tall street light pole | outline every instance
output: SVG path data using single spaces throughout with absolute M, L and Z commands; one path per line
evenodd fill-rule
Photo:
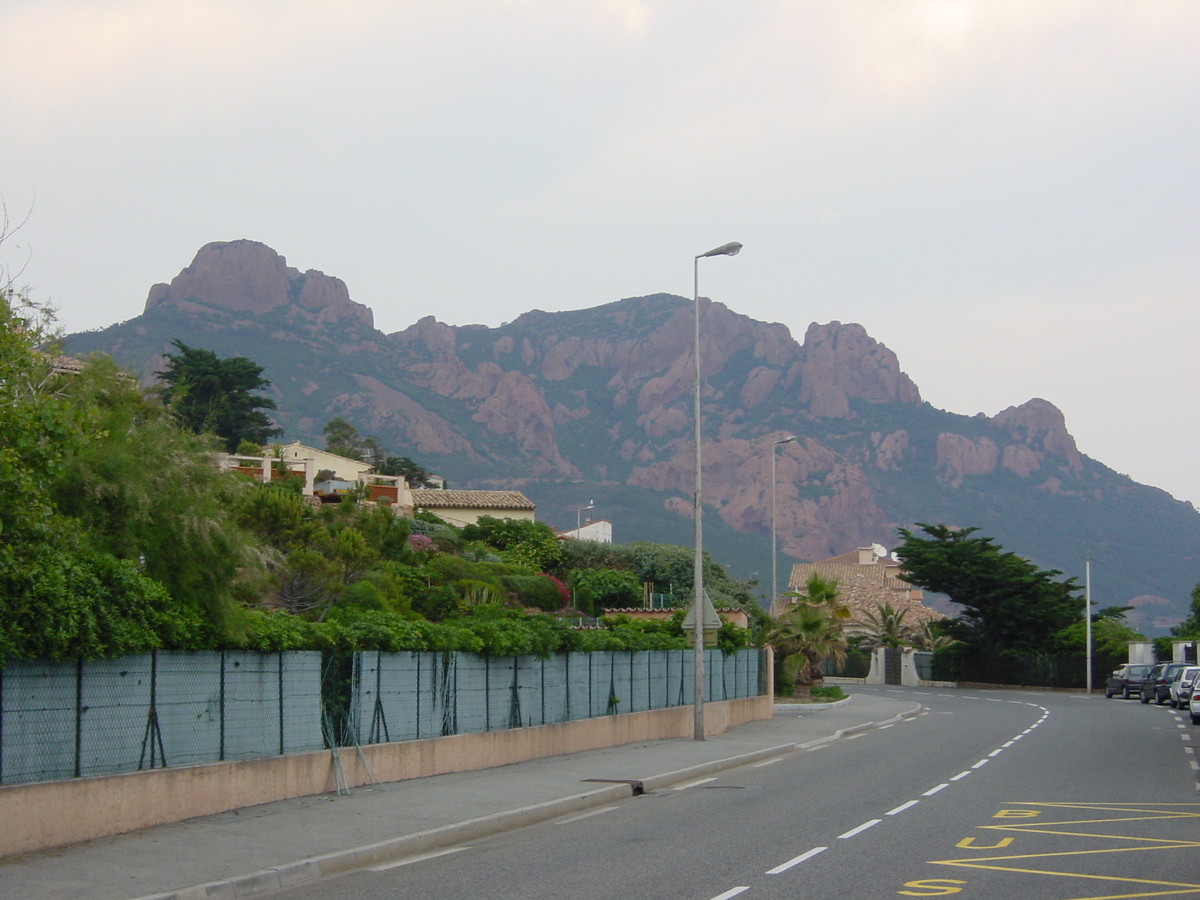
M 1093 644 L 1092 633 L 1092 612 L 1090 571 L 1091 557 L 1086 557 L 1085 562 L 1085 653 L 1086 675 L 1086 686 L 1087 696 L 1091 696 L 1093 684 L 1092 665 Z
M 581 513 L 584 511 L 591 510 L 595 508 L 594 500 L 590 500 L 588 505 L 577 510 L 577 520 L 576 539 L 579 539 L 579 532 L 581 528 Z
M 694 260 L 694 465 L 694 546 L 693 572 L 694 592 L 692 611 L 694 619 L 694 741 L 704 741 L 704 629 L 705 609 L 702 565 L 701 444 L 701 356 L 700 333 L 700 302 L 698 286 L 698 259 L 719 256 L 735 256 L 742 248 L 742 243 L 730 242 L 696 256 Z
M 796 442 L 798 438 L 794 435 L 774 441 L 771 448 L 771 584 L 772 588 L 771 607 L 773 609 L 778 599 L 777 572 L 776 504 L 776 449 L 779 445 Z

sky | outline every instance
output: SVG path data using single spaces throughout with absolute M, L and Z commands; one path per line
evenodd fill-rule
M 1192 0 L 741 0 L 447 0 L 437 3 L 376 0 L 6 0 L 0 7 L 0 189 L 11 227 L 0 260 L 37 299 L 52 302 L 66 331 L 100 328 L 140 314 L 151 283 L 169 281 L 206 242 L 247 238 L 268 243 L 297 267 L 339 276 L 389 333 L 431 314 L 452 325 L 500 325 L 531 309 L 572 310 L 663 291 L 691 297 L 693 256 L 728 241 L 744 242 L 741 255 L 703 260 L 699 291 L 752 318 L 786 324 L 799 340 L 810 322 L 856 322 L 894 351 L 929 403 L 955 412 L 991 414 L 1038 396 L 1060 407 L 1081 451 L 1124 474 L 1200 504 L 1200 39 L 1200 4 Z

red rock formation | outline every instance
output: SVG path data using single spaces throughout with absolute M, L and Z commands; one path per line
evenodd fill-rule
M 317 322 L 321 324 L 351 320 L 373 328 L 373 316 L 370 309 L 351 300 L 344 282 L 315 270 L 302 273 L 287 265 L 285 258 L 263 243 L 246 240 L 229 242 L 213 242 L 202 247 L 190 265 L 182 270 L 169 284 L 156 284 L 150 289 L 145 306 L 147 311 L 160 306 L 173 306 L 183 311 L 213 314 L 224 311 L 260 315 L 291 306 L 316 314 Z

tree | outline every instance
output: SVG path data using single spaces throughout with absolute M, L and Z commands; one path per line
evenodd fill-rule
M 335 417 L 327 422 L 322 429 L 322 433 L 325 437 L 326 445 L 325 449 L 331 453 L 351 459 L 360 460 L 364 449 L 364 440 L 354 425 L 339 417 Z
M 866 646 L 881 646 L 893 648 L 915 644 L 916 640 L 916 630 L 910 624 L 905 622 L 908 610 L 893 608 L 889 602 L 877 603 L 874 611 L 864 611 L 867 622 Z
M 840 603 L 836 581 L 824 579 L 814 572 L 804 591 L 786 593 L 794 602 L 783 614 L 769 623 L 764 632 L 764 640 L 776 648 L 777 671 L 791 678 L 800 696 L 807 696 L 813 683 L 823 680 L 823 665 L 826 659 L 844 661 L 847 647 L 842 625 L 850 618 L 849 608 Z
M 251 393 L 269 387 L 270 381 L 261 377 L 263 368 L 245 357 L 218 358 L 212 351 L 192 348 L 177 339 L 172 342 L 179 354 L 166 354 L 168 367 L 157 374 L 165 386 L 161 395 L 181 426 L 196 434 L 213 433 L 221 438 L 228 453 L 236 452 L 241 441 L 248 440 L 260 446 L 271 437 L 281 433 L 262 410 L 274 410 L 277 406 L 272 399 Z
M 76 376 L 58 372 L 53 355 L 53 315 L 6 284 L 0 284 L 0 488 L 7 500 L 0 505 L 0 666 L 5 658 L 86 658 L 139 652 L 168 644 L 187 646 L 203 625 L 192 609 L 177 607 L 162 586 L 149 577 L 137 560 L 120 559 L 98 546 L 85 522 L 64 514 L 56 505 L 55 488 L 74 455 L 98 437 L 96 409 L 69 394 Z
M 905 542 L 895 551 L 904 564 L 904 580 L 927 590 L 945 594 L 963 609 L 959 618 L 943 626 L 943 632 L 964 643 L 962 658 L 971 660 L 984 676 L 993 671 L 1004 654 L 1045 654 L 1053 651 L 1055 634 L 1082 618 L 1081 602 L 1073 595 L 1080 590 L 1074 579 L 1055 580 L 1062 572 L 1042 569 L 984 537 L 973 537 L 978 528 L 955 529 L 944 525 L 918 524 L 928 537 L 918 537 L 906 529 L 899 529 Z
M 1200 581 L 1191 591 L 1190 615 L 1171 629 L 1171 635 L 1176 638 L 1191 639 L 1200 639 Z
M 213 438 L 192 434 L 176 425 L 168 411 L 142 393 L 135 380 L 118 371 L 110 359 L 91 360 L 80 373 L 65 379 L 59 393 L 71 405 L 71 427 L 81 439 L 68 442 L 51 480 L 49 492 L 58 511 L 84 525 L 89 546 L 123 560 L 136 561 L 143 572 L 164 586 L 176 603 L 196 607 L 220 631 L 235 605 L 237 587 L 256 568 L 249 537 L 236 521 L 237 498 L 252 486 L 242 480 L 221 474 L 212 463 Z

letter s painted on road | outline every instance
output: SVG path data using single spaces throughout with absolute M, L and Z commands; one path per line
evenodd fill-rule
M 951 894 L 959 892 L 963 889 L 953 885 L 965 885 L 965 881 L 946 879 L 929 879 L 906 882 L 904 886 L 908 888 L 917 888 L 921 890 L 899 890 L 897 894 L 912 896 L 935 896 Z

